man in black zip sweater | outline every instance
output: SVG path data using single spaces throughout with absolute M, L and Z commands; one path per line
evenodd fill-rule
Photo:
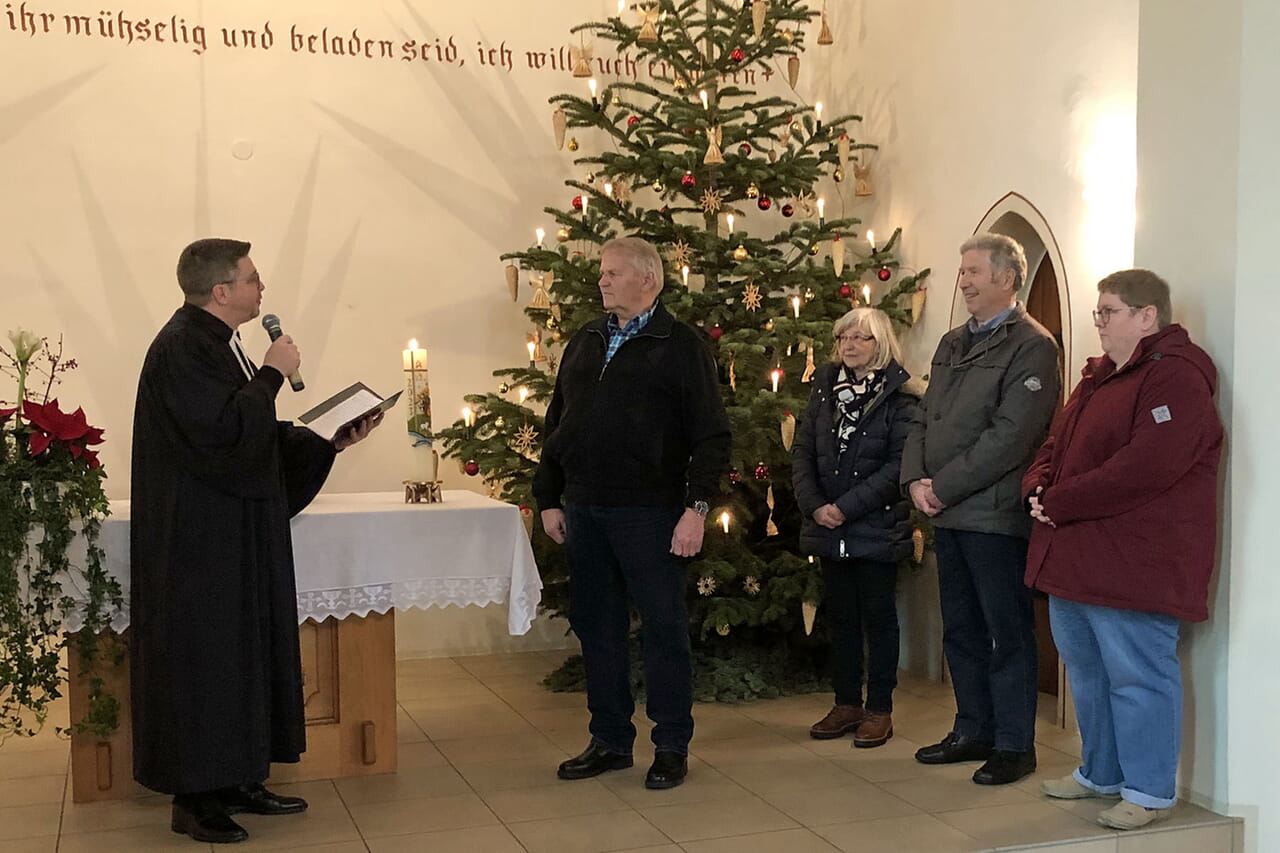
M 591 741 L 583 753 L 559 765 L 560 779 L 581 779 L 632 766 L 634 700 L 630 690 L 628 641 L 631 605 L 639 612 L 643 631 L 642 646 L 655 757 L 644 784 L 651 789 L 679 786 L 686 774 L 688 745 L 692 737 L 692 674 L 686 594 L 686 561 L 701 550 L 706 515 L 728 465 L 730 433 L 711 352 L 693 329 L 675 320 L 658 299 L 664 283 L 662 260 L 654 246 L 640 238 L 618 238 L 603 245 L 599 286 L 607 316 L 585 324 L 566 346 L 545 423 L 545 441 L 533 487 L 545 531 L 555 542 L 567 544 L 570 568 L 570 622 L 581 643 L 586 675 Z

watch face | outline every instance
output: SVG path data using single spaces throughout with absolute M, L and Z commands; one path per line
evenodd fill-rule
M 694 501 L 689 507 L 696 513 L 704 517 L 709 513 L 709 504 L 705 501 Z

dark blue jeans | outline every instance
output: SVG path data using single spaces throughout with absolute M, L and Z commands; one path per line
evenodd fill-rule
M 866 646 L 866 709 L 877 712 L 891 712 L 899 657 L 899 625 L 895 602 L 896 580 L 896 564 L 889 561 L 822 559 L 825 591 L 823 603 L 832 644 L 832 678 L 836 704 L 863 705 L 863 659 L 864 637 Z
M 1005 535 L 935 528 L 935 548 L 938 562 L 944 650 L 951 675 L 957 707 L 954 731 L 960 735 L 994 741 L 996 750 L 1023 751 L 1033 748 L 1037 698 L 1037 654 L 1033 608 L 1030 590 L 1023 584 L 1028 540 Z
M 570 566 L 570 624 L 582 644 L 592 740 L 615 753 L 630 754 L 637 730 L 632 722 L 634 700 L 630 687 L 629 631 L 631 605 L 639 612 L 642 629 L 641 639 L 647 692 L 647 715 L 655 723 L 651 737 L 656 749 L 686 754 L 693 732 L 690 640 L 686 596 L 686 561 L 669 553 L 675 525 L 684 511 L 682 507 L 609 507 L 570 505 L 565 508 L 568 555 Z

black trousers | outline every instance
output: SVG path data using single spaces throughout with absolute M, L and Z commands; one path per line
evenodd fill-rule
M 687 560 L 670 554 L 671 538 L 684 507 L 606 507 L 566 505 L 567 546 L 570 565 L 570 624 L 580 640 L 584 662 L 592 739 L 614 753 L 631 754 L 636 731 L 632 718 L 635 703 L 630 688 L 630 608 L 634 605 L 641 619 L 648 716 L 655 724 L 650 736 L 657 750 L 686 754 L 693 733 L 691 648 L 686 600 Z
M 965 736 L 993 741 L 997 750 L 1024 751 L 1033 748 L 1037 698 L 1037 651 L 1031 591 L 1023 584 L 1028 541 L 1014 536 L 935 528 L 935 548 L 938 562 L 944 650 L 952 678 L 957 707 L 954 731 Z
M 896 566 L 893 562 L 823 559 L 822 564 L 825 585 L 824 608 L 833 651 L 832 677 L 836 704 L 863 705 L 863 675 L 866 679 L 866 707 L 869 711 L 891 712 L 899 658 L 899 624 L 895 604 Z M 864 639 L 866 647 L 866 664 L 864 668 Z

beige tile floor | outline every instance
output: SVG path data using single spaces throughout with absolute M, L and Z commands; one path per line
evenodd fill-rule
M 948 732 L 954 707 L 949 687 L 905 676 L 896 695 L 895 737 L 881 749 L 853 749 L 850 740 L 812 741 L 806 729 L 829 708 L 829 695 L 794 697 L 737 706 L 698 705 L 688 781 L 669 791 L 647 791 L 641 783 L 652 754 L 644 724 L 633 769 L 578 782 L 556 780 L 555 765 L 587 744 L 584 697 L 548 693 L 537 683 L 565 654 L 528 653 L 399 662 L 399 772 L 393 775 L 306 783 L 277 788 L 309 799 L 312 808 L 302 816 L 275 818 L 241 816 L 251 839 L 234 849 L 297 850 L 318 853 L 429 851 L 564 853 L 627 851 L 654 853 L 800 853 L 842 851 L 897 853 L 1029 849 L 1091 853 L 1234 853 L 1243 845 L 1240 824 L 1185 803 L 1155 832 L 1118 834 L 1095 825 L 1097 802 L 1053 802 L 1038 794 L 1039 781 L 1067 773 L 1075 766 L 1079 741 L 1046 724 L 1039 727 L 1039 772 L 1014 786 L 984 788 L 968 780 L 974 766 L 926 767 L 912 760 L 913 751 Z M 67 782 L 68 748 L 50 729 L 32 740 L 12 740 L 0 747 L 0 852 L 5 853 L 80 853 L 215 849 L 169 832 L 167 797 L 82 805 L 71 803 Z

